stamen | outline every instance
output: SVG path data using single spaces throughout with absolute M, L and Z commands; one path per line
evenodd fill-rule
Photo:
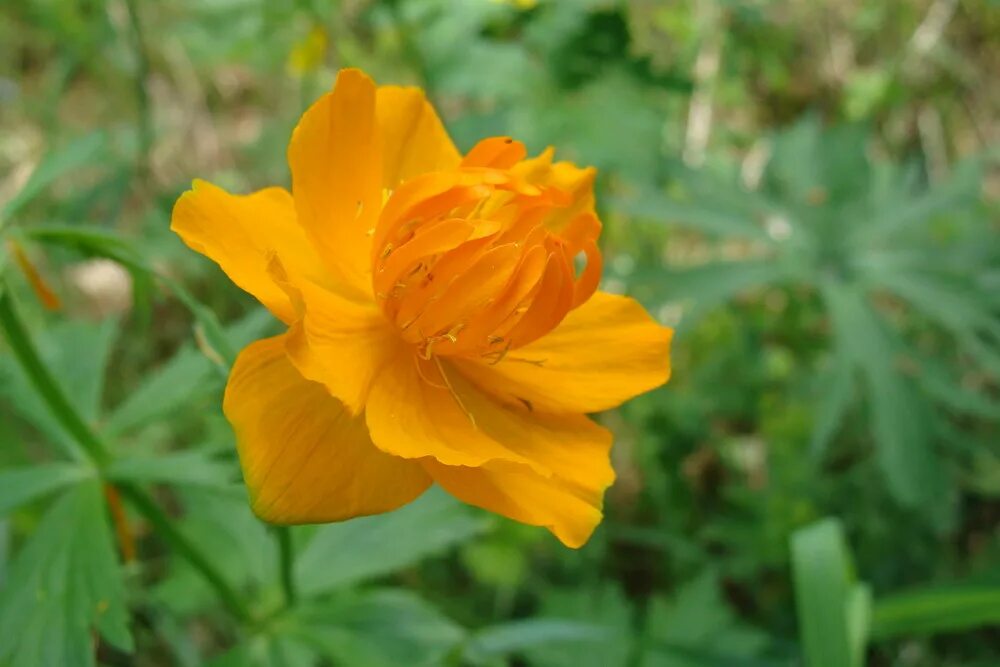
M 496 359 L 489 361 L 490 365 L 494 365 L 498 364 L 505 359 L 507 355 L 511 348 L 512 341 L 507 341 L 503 349 L 498 351 L 492 352 L 484 356 L 491 356 L 496 355 Z
M 548 359 L 529 359 L 523 358 L 511 357 L 506 360 L 513 362 L 519 362 L 531 364 L 542 368 Z
M 444 370 L 439 357 L 433 357 L 439 372 L 448 389 L 456 403 L 469 419 L 473 427 L 474 428 L 478 429 L 476 421 L 473 415 L 466 407 L 452 386 Z
M 416 365 L 419 377 L 428 384 L 434 387 L 447 390 L 449 386 L 435 383 L 425 376 L 421 368 L 421 364 L 419 359 L 414 358 L 414 362 Z

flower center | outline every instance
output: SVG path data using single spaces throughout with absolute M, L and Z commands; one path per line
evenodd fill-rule
M 453 171 L 429 173 L 406 182 L 388 197 L 373 234 L 373 287 L 376 298 L 387 318 L 396 325 L 403 339 L 414 345 L 426 360 L 434 356 L 480 357 L 495 363 L 508 353 L 548 332 L 595 290 L 600 271 L 600 257 L 594 242 L 600 226 L 593 214 L 582 214 L 554 229 L 559 210 L 568 206 L 568 195 L 560 190 L 534 185 L 502 169 L 463 167 Z M 577 278 L 573 260 L 579 252 L 587 253 L 587 268 Z

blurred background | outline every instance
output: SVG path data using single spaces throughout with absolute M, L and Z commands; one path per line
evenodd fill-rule
M 0 665 L 397 665 L 938 667 L 1000 665 L 1000 206 L 1000 3 L 996 0 L 203 0 L 10 0 L 0 4 L 0 260 L 4 342 L 0 349 Z M 633 295 L 676 331 L 670 384 L 598 418 L 616 432 L 616 483 L 606 498 L 606 520 L 584 550 L 568 551 L 546 532 L 489 516 L 433 492 L 398 513 L 328 526 L 295 528 L 285 543 L 249 514 L 220 400 L 229 360 L 247 342 L 277 330 L 269 315 L 167 230 L 173 201 L 198 176 L 240 193 L 289 181 L 284 147 L 299 116 L 345 66 L 360 66 L 380 82 L 425 87 L 462 151 L 484 136 L 507 134 L 598 171 L 607 290 Z M 110 454 L 97 466 L 79 454 L 93 436 Z M 295 554 L 291 572 L 281 568 L 283 545 Z M 45 393 L 47 375 L 69 400 Z

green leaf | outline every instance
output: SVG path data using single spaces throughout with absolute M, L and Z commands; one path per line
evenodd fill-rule
M 213 488 L 230 488 L 238 474 L 231 461 L 218 460 L 219 449 L 212 450 L 192 450 L 173 452 L 141 458 L 123 458 L 114 461 L 107 466 L 105 472 L 109 479 L 120 481 L 130 481 L 142 483 L 163 483 L 176 485 L 203 486 Z
M 357 519 L 321 527 L 296 560 L 295 577 L 300 591 L 307 595 L 316 595 L 366 579 L 384 575 L 412 565 L 424 558 L 471 538 L 486 529 L 489 519 L 482 515 L 473 515 L 467 508 L 438 488 L 433 488 L 409 505 L 391 513 Z
M 868 595 L 864 586 L 856 583 L 852 564 L 841 525 L 836 519 L 825 519 L 793 533 L 791 541 L 793 575 L 798 616 L 806 663 L 810 667 L 861 667 L 867 636 Z
M 532 664 L 541 667 L 603 667 L 607 665 L 627 664 L 633 646 L 632 617 L 633 611 L 626 597 L 616 586 L 606 585 L 600 588 L 580 588 L 554 589 L 545 591 L 539 616 L 543 619 L 564 619 L 576 621 L 582 627 L 598 627 L 601 641 L 596 643 L 589 641 L 559 641 L 524 647 L 524 652 Z
M 115 553 L 112 534 L 106 518 L 99 483 L 94 481 L 79 486 L 67 492 L 49 509 L 25 546 L 16 557 L 0 597 L 0 663 L 14 667 L 48 665 L 91 667 L 95 664 L 92 631 L 96 629 L 108 641 L 124 650 L 132 650 L 122 577 Z
M 590 645 L 591 651 L 614 637 L 609 629 L 598 624 L 575 620 L 551 618 L 531 618 L 521 620 L 511 621 L 482 629 L 476 632 L 465 647 L 464 658 L 470 662 L 478 664 L 486 661 L 491 658 L 518 654 L 528 649 L 549 645 L 563 645 L 577 647 Z
M 187 510 L 178 527 L 183 536 L 203 553 L 228 584 L 234 588 L 252 586 L 261 589 L 277 591 L 278 564 L 276 544 L 269 533 L 268 526 L 253 515 L 246 498 L 246 492 L 241 483 L 224 490 L 195 485 L 179 485 L 175 490 Z M 159 601 L 177 613 L 189 614 L 218 606 L 218 596 L 189 563 L 178 559 L 173 562 L 170 575 L 155 590 Z
M 628 199 L 622 198 L 612 201 L 611 206 L 624 214 L 662 223 L 728 239 L 736 237 L 758 241 L 770 244 L 773 240 L 762 226 L 756 222 L 752 212 L 727 210 L 711 200 L 680 201 L 660 192 L 642 192 L 634 198 Z
M 917 195 L 908 191 L 901 191 L 894 197 L 886 197 L 872 218 L 854 228 L 852 242 L 859 248 L 869 247 L 872 243 L 888 239 L 899 233 L 907 232 L 942 215 L 950 215 L 979 201 L 983 166 L 979 160 L 966 160 L 952 170 L 948 181 Z
M 913 381 L 905 376 L 896 368 L 895 363 L 902 346 L 868 304 L 858 289 L 832 282 L 824 286 L 823 292 L 833 325 L 835 343 L 862 373 L 867 389 L 866 396 L 872 409 L 873 429 L 879 465 L 888 482 L 889 491 L 901 504 L 927 508 L 937 513 L 939 520 L 949 507 L 941 500 L 948 497 L 950 488 L 939 456 L 930 437 L 931 430 L 928 422 L 933 416 L 931 406 L 913 389 Z
M 738 262 L 714 262 L 688 269 L 671 271 L 663 270 L 637 272 L 629 278 L 634 282 L 658 287 L 657 295 L 666 300 L 676 299 L 693 302 L 691 310 L 685 313 L 682 322 L 682 328 L 689 328 L 702 316 L 715 307 L 747 291 L 776 283 L 789 275 L 787 269 L 777 261 L 749 260 Z
M 18 468 L 0 470 L 0 516 L 6 515 L 21 506 L 44 497 L 64 487 L 95 475 L 93 471 L 85 466 L 67 463 L 46 463 Z
M 23 341 L 35 349 L 68 403 L 86 423 L 96 421 L 101 403 L 106 366 L 117 329 L 116 320 L 109 319 L 97 324 L 80 321 L 59 323 Z M 50 401 L 45 399 L 37 392 L 31 377 L 25 374 L 23 361 L 12 355 L 5 355 L 0 358 L 0 394 L 27 420 L 35 426 L 54 443 L 61 445 L 70 452 L 78 451 L 78 444 L 70 434 L 65 420 L 54 413 Z M 84 356 L 78 352 L 82 349 L 89 351 Z
M 220 365 L 229 367 L 235 359 L 236 351 L 229 341 L 221 324 L 213 311 L 202 304 L 179 282 L 165 275 L 160 274 L 132 242 L 118 234 L 106 230 L 62 225 L 33 226 L 24 231 L 24 235 L 39 241 L 77 249 L 87 253 L 115 260 L 134 273 L 142 275 L 148 274 L 153 275 L 172 292 L 185 305 L 195 318 L 199 331 L 205 342 L 219 357 Z
M 84 167 L 100 163 L 99 156 L 107 148 L 107 135 L 102 131 L 95 131 L 81 137 L 61 148 L 48 153 L 34 170 L 28 180 L 18 193 L 6 204 L 0 214 L 0 229 L 11 218 L 18 214 L 21 209 L 63 175 Z
M 925 316 L 960 336 L 975 332 L 991 321 L 989 303 L 985 294 L 979 294 L 970 280 L 963 279 L 950 279 L 927 272 L 905 271 L 877 272 L 873 277 L 877 283 L 908 303 Z
M 189 346 L 184 346 L 168 361 L 147 375 L 143 382 L 115 409 L 105 422 L 105 431 L 115 435 L 142 428 L 188 407 L 201 396 L 217 391 L 221 381 L 209 360 L 200 352 Z M 242 319 L 226 328 L 225 333 L 229 345 L 238 349 L 263 335 L 273 324 L 274 320 L 270 313 L 261 308 L 252 311 Z
M 755 629 L 741 623 L 722 597 L 718 578 L 714 573 L 706 572 L 681 586 L 669 599 L 662 597 L 654 597 L 648 613 L 645 647 L 642 663 L 643 667 L 697 667 L 702 665 L 731 664 L 752 664 L 754 657 L 760 655 L 767 642 L 766 637 Z
M 206 667 L 315 667 L 318 663 L 319 657 L 313 649 L 296 640 L 285 637 L 271 637 L 258 635 L 248 638 L 242 643 L 205 663 Z
M 926 635 L 972 630 L 984 626 L 996 627 L 1000 622 L 1000 585 L 984 583 L 935 587 L 897 594 L 877 600 L 874 606 L 872 632 L 873 639 L 884 640 L 903 636 Z
M 431 667 L 446 664 L 445 657 L 454 652 L 465 637 L 465 632 L 456 624 L 414 593 L 403 590 L 377 590 L 338 596 L 329 600 L 308 602 L 294 612 L 292 634 L 306 641 L 339 664 L 378 667 L 393 667 L 400 665 Z
M 61 322 L 38 336 L 39 351 L 49 367 L 57 376 L 69 399 L 87 422 L 94 422 L 99 418 L 109 358 L 119 329 L 117 319 L 109 318 L 96 323 L 81 321 Z M 86 350 L 86 354 L 81 354 L 80 350 Z
M 836 350 L 833 356 L 830 370 L 821 377 L 817 383 L 820 390 L 820 397 L 816 412 L 809 448 L 810 454 L 818 459 L 825 453 L 830 443 L 837 434 L 839 428 L 849 408 L 854 394 L 853 375 L 853 366 L 849 357 L 844 351 Z
M 112 259 L 132 271 L 154 273 L 153 268 L 146 259 L 128 239 L 115 232 L 91 226 L 81 226 L 54 224 L 28 226 L 19 232 L 26 237 L 40 242 L 76 250 L 85 254 Z

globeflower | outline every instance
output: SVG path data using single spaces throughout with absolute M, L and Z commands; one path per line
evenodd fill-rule
M 460 500 L 524 523 L 546 527 L 570 548 L 584 545 L 601 519 L 604 490 L 615 480 L 610 460 L 611 433 L 584 415 L 610 408 L 668 381 L 671 330 L 658 324 L 633 299 L 598 291 L 602 267 L 593 189 L 595 170 L 553 160 L 552 149 L 528 159 L 524 145 L 507 137 L 486 138 L 462 156 L 420 89 L 376 85 L 358 69 L 341 70 L 333 89 L 304 112 L 287 149 L 292 192 L 276 186 L 241 197 L 199 180 L 175 204 L 171 227 L 190 247 L 215 261 L 235 284 L 254 296 L 288 327 L 285 333 L 250 344 L 239 354 L 228 381 L 222 409 L 233 428 L 253 511 L 265 521 L 281 524 L 328 522 L 390 511 L 412 501 L 435 482 Z

